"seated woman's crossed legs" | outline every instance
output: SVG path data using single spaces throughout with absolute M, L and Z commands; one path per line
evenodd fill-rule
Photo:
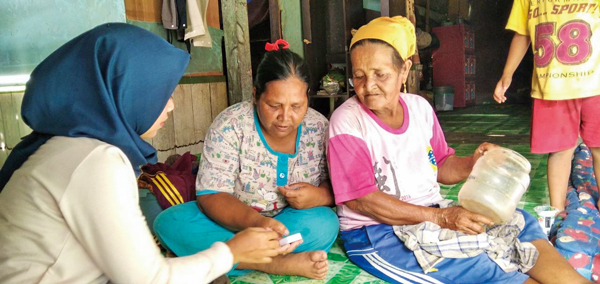
M 327 253 L 335 241 L 339 228 L 338 218 L 331 208 L 325 207 L 318 207 L 302 210 L 298 210 L 287 207 L 273 218 L 284 224 L 291 234 L 300 233 L 304 241 L 291 254 L 275 257 L 272 263 L 264 264 L 252 264 L 240 263 L 227 274 L 232 275 L 241 275 L 247 273 L 251 270 L 257 270 L 272 274 L 287 275 L 297 275 L 317 279 L 324 279 L 328 268 Z M 174 206 L 162 212 L 156 219 L 154 223 L 154 230 L 162 245 L 178 256 L 186 256 L 208 248 L 215 242 L 226 242 L 236 234 L 214 222 L 200 211 L 195 201 Z

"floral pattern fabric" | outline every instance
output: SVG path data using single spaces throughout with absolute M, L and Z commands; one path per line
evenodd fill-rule
M 328 122 L 326 118 L 315 110 L 309 108 L 305 117 L 298 129 L 298 135 L 295 154 L 286 154 L 273 151 L 266 142 L 260 128 L 254 105 L 249 100 L 229 107 L 216 117 L 208 132 L 205 140 L 202 159 L 196 182 L 197 195 L 215 192 L 213 191 L 230 193 L 265 216 L 274 216 L 287 206 L 285 198 L 278 192 L 277 187 L 300 182 L 305 182 L 317 186 L 323 181 L 328 178 L 325 153 Z

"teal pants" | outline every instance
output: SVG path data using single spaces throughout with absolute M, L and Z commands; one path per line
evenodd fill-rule
M 193 201 L 171 207 L 159 214 L 154 223 L 154 231 L 163 245 L 178 256 L 190 255 L 209 248 L 215 242 L 225 242 L 232 238 L 235 233 L 221 226 L 210 219 L 199 210 L 195 201 Z M 287 207 L 273 218 L 284 224 L 291 234 L 301 233 L 304 242 L 293 251 L 298 252 L 321 250 L 329 251 L 337 236 L 339 229 L 339 224 L 337 216 L 330 207 L 318 207 L 302 210 L 298 210 Z M 239 275 L 240 273 L 230 273 L 230 275 Z

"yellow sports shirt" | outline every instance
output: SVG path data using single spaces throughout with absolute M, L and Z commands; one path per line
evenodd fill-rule
M 532 97 L 547 100 L 562 100 L 588 97 L 600 94 L 600 70 L 595 70 L 600 67 L 600 33 L 600 16 L 598 6 L 598 0 L 515 0 L 512 9 L 506 28 L 521 34 L 530 36 L 534 55 L 534 70 L 532 80 Z

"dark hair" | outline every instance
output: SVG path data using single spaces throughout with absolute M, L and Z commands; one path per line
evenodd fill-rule
M 283 45 L 279 45 L 279 50 L 271 51 L 266 51 L 257 68 L 257 72 L 254 84 L 256 90 L 255 99 L 259 100 L 261 95 L 265 90 L 268 83 L 273 81 L 284 80 L 294 75 L 304 82 L 309 86 L 310 82 L 310 77 L 308 65 L 305 62 L 300 56 L 288 49 L 282 49 Z
M 404 60 L 403 60 L 398 52 L 393 46 L 382 40 L 376 39 L 362 39 L 353 44 L 350 51 L 359 46 L 361 46 L 367 44 L 377 44 L 384 45 L 392 49 L 393 51 L 392 61 L 393 65 L 397 67 L 399 71 L 400 70 L 401 70 Z

